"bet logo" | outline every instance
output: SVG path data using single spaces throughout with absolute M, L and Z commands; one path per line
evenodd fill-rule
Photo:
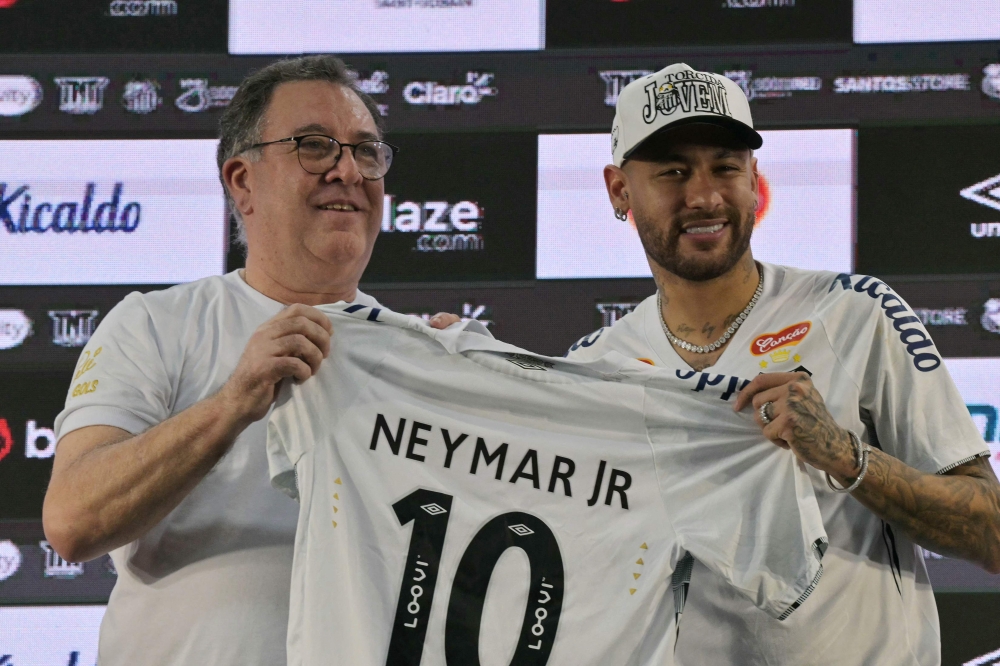
M 8 423 L 6 419 L 0 419 L 0 461 L 2 461 L 11 451 L 13 444 L 13 438 Z

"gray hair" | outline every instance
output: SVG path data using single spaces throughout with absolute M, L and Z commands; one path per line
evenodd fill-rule
M 220 138 L 217 150 L 217 163 L 228 210 L 236 222 L 237 228 L 234 242 L 246 252 L 247 244 L 244 222 L 222 178 L 222 167 L 228 159 L 246 152 L 254 144 L 260 142 L 263 120 L 274 90 L 282 83 L 301 81 L 326 81 L 348 88 L 358 96 L 369 111 L 381 136 L 384 130 L 384 122 L 376 102 L 357 86 L 356 73 L 349 69 L 341 59 L 331 55 L 315 55 L 277 61 L 248 75 L 241 84 L 220 119 Z M 251 162 L 260 159 L 260 149 L 255 149 L 250 156 Z

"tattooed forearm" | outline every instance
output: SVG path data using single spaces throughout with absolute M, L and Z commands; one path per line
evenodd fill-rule
M 852 495 L 879 517 L 903 530 L 918 544 L 936 552 L 969 560 L 994 573 L 1000 573 L 1000 485 L 987 460 L 981 458 L 957 467 L 944 475 L 924 473 L 877 449 L 869 451 L 866 477 Z M 789 446 L 807 464 L 826 472 L 844 487 L 852 485 L 860 471 L 855 450 L 848 432 L 839 426 L 827 409 L 822 397 L 807 376 L 801 375 L 785 383 L 786 395 L 782 398 L 767 398 L 778 401 L 773 423 L 765 425 L 765 434 L 778 443 Z M 767 377 L 763 375 L 753 381 L 764 383 Z
M 993 573 L 1000 573 L 1000 487 L 987 459 L 981 458 L 960 466 L 943 475 L 925 474 L 878 450 L 870 451 L 866 479 L 853 495 L 877 515 L 902 529 L 918 544 L 935 552 L 973 561 Z

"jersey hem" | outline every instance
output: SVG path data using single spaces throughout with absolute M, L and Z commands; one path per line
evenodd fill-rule
M 782 613 L 776 620 L 781 621 L 786 619 L 798 608 L 802 605 L 815 589 L 823 575 L 824 571 L 822 563 L 820 563 L 819 568 L 817 572 L 810 583 L 797 600 Z M 824 539 L 818 539 L 813 544 L 813 548 L 817 555 L 817 559 L 821 559 L 828 542 Z
M 986 450 L 967 457 L 938 470 L 935 474 L 941 475 L 946 473 L 957 467 L 982 457 L 989 457 L 992 451 Z

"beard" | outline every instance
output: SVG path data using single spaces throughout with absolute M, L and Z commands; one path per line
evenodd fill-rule
M 755 209 L 743 212 L 733 206 L 726 206 L 722 210 L 731 230 L 728 243 L 721 254 L 716 256 L 682 256 L 678 250 L 683 225 L 702 220 L 718 219 L 719 213 L 698 213 L 675 217 L 666 225 L 656 222 L 634 207 L 632 211 L 639 237 L 646 253 L 663 269 L 685 280 L 697 282 L 712 280 L 728 273 L 739 261 L 749 247 L 755 220 Z

